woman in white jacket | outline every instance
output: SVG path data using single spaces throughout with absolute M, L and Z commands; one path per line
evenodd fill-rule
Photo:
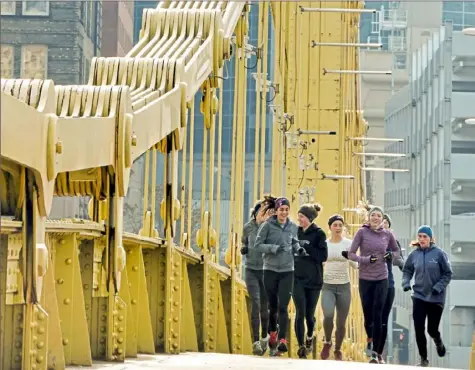
M 351 245 L 351 240 L 344 237 L 344 220 L 342 216 L 338 215 L 334 215 L 329 219 L 328 223 L 331 233 L 331 237 L 327 240 L 328 250 L 328 258 L 325 264 L 324 269 L 322 295 L 322 306 L 324 317 L 324 322 L 325 342 L 321 354 L 321 359 L 325 360 L 329 358 L 332 345 L 332 340 L 334 316 L 336 310 L 336 327 L 334 356 L 335 360 L 343 360 L 341 348 L 345 336 L 346 326 L 346 322 L 350 307 L 351 301 L 351 291 L 349 267 L 358 268 L 357 262 L 348 261 L 348 251 Z

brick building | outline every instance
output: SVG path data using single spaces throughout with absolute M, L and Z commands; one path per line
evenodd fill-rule
M 1 53 L 1 76 L 5 78 L 45 78 L 54 80 L 58 84 L 76 84 L 83 83 L 88 76 L 91 58 L 100 54 L 101 44 L 102 10 L 102 1 L 5 1 L 1 1 L 1 31 L 0 35 Z

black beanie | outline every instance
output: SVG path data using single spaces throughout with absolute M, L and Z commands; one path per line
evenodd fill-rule
M 315 205 L 309 204 L 305 204 L 301 206 L 298 212 L 302 214 L 309 219 L 310 223 L 311 222 L 316 219 L 318 215 L 318 211 L 320 210 L 320 207 Z
M 277 209 L 283 206 L 287 206 L 290 207 L 290 202 L 287 198 L 283 197 L 279 197 L 275 202 L 275 209 Z
M 391 223 L 392 224 L 390 216 L 388 214 L 384 214 L 383 216 L 383 220 L 386 220 L 388 222 L 389 226 L 390 227 L 391 227 Z
M 329 218 L 328 225 L 330 228 L 332 224 L 337 221 L 341 221 L 344 225 L 344 218 L 340 215 L 336 214 L 338 215 L 333 215 L 333 216 Z

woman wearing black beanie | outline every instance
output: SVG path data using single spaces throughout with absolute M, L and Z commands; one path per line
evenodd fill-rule
M 322 208 L 317 204 L 306 204 L 301 206 L 298 212 L 298 237 L 300 245 L 305 249 L 307 256 L 295 256 L 294 284 L 293 299 L 296 307 L 295 330 L 299 347 L 297 355 L 301 358 L 306 358 L 307 354 L 312 350 L 315 321 L 314 315 L 323 283 L 323 264 L 327 259 L 328 249 L 327 251 L 326 235 L 324 231 L 314 223 L 314 222 Z M 305 325 L 304 321 L 306 321 L 307 327 L 307 334 L 305 337 Z

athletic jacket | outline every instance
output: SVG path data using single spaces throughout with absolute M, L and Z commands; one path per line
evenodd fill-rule
M 382 226 L 376 230 L 371 229 L 369 225 L 364 225 L 356 233 L 349 251 L 349 259 L 359 263 L 359 278 L 363 280 L 376 281 L 388 279 L 388 269 L 384 256 L 389 248 L 393 254 L 393 258 L 399 258 L 400 254 L 395 238 L 391 231 L 385 230 Z M 370 263 L 371 255 L 377 258 L 376 263 Z M 360 249 L 360 255 L 355 254 Z
M 328 251 L 325 232 L 319 227 L 312 223 L 305 231 L 300 226 L 298 229 L 298 237 L 300 245 L 306 250 L 308 256 L 295 256 L 295 270 L 294 274 L 296 281 L 297 279 L 306 287 L 316 289 L 320 289 L 323 284 L 323 263 L 328 259 Z
M 263 270 L 263 253 L 258 251 L 253 247 L 255 243 L 259 226 L 256 221 L 253 219 L 244 225 L 242 239 L 242 244 L 248 248 L 248 253 L 243 256 L 243 267 L 254 270 Z
M 300 247 L 297 237 L 297 225 L 288 219 L 285 225 L 279 224 L 276 216 L 272 216 L 266 221 L 259 228 L 254 246 L 256 252 L 264 253 L 263 260 L 264 264 L 262 269 L 278 272 L 286 272 L 294 270 L 294 255 Z M 280 245 L 282 245 L 286 248 L 282 251 L 277 252 Z M 248 246 L 252 249 L 254 247 Z
M 446 289 L 452 278 L 452 271 L 450 262 L 446 253 L 434 245 L 427 248 L 422 248 L 418 247 L 410 253 L 404 265 L 403 271 L 402 288 L 410 288 L 411 279 L 414 278 L 413 293 L 413 297 L 428 302 L 440 304 L 445 304 Z

